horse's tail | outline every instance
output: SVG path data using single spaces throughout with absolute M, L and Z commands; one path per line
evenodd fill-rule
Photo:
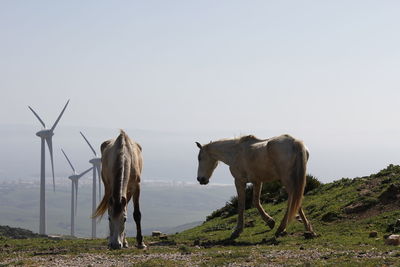
M 108 206 L 108 201 L 110 197 L 110 193 L 107 191 L 106 191 L 103 197 L 103 198 L 100 203 L 96 209 L 95 213 L 92 216 L 92 218 L 95 218 L 102 217 L 106 210 L 107 210 Z
M 301 141 L 295 140 L 294 142 L 295 160 L 292 171 L 291 176 L 291 181 L 293 182 L 291 188 L 291 192 L 289 192 L 288 207 L 288 221 L 294 218 L 298 212 L 301 206 L 305 187 L 306 183 L 306 166 L 308 158 L 308 151 L 304 145 Z
M 130 170 L 126 170 L 125 165 L 124 147 L 125 147 L 127 135 L 122 129 L 120 133 L 114 143 L 115 148 L 116 146 L 115 171 L 116 171 L 115 180 L 110 183 L 114 183 L 106 187 L 105 185 L 105 192 L 102 200 L 96 209 L 95 213 L 91 216 L 94 218 L 101 217 L 105 213 L 108 208 L 109 201 L 112 196 L 117 203 L 112 204 L 117 205 L 117 209 L 122 208 L 120 207 L 121 201 L 120 203 L 122 193 L 124 177 L 126 174 L 125 172 Z

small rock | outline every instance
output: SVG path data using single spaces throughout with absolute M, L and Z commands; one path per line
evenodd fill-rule
M 306 249 L 302 246 L 301 245 L 299 249 L 301 250 L 303 250 Z
M 377 231 L 372 231 L 369 233 L 369 237 L 372 238 L 374 238 L 378 236 L 378 235 Z
M 161 236 L 162 232 L 158 231 L 153 231 L 152 233 L 152 237 L 157 237 Z
M 350 214 L 363 212 L 367 210 L 376 204 L 376 203 L 371 201 L 367 201 L 365 202 L 359 202 L 353 203 L 345 207 L 344 206 L 344 211 L 346 214 Z
M 162 240 L 168 240 L 168 236 L 165 234 L 163 234 L 159 236 L 159 239 Z
M 362 189 L 359 193 L 360 196 L 371 196 L 372 194 L 371 190 L 366 189 Z
M 272 245 L 277 245 L 281 242 L 279 241 L 274 237 L 273 237 L 269 239 L 262 239 L 261 243 L 263 244 Z
M 393 245 L 395 246 L 400 245 L 400 235 L 391 235 L 385 240 L 385 244 L 389 245 Z

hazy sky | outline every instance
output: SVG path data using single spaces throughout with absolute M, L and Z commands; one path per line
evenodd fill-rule
M 0 3 L 0 125 L 13 124 L 32 124 L 39 129 L 39 125 L 26 106 L 32 105 L 50 127 L 67 99 L 72 101 L 61 123 L 68 126 L 140 129 L 193 136 L 193 141 L 207 142 L 211 139 L 252 133 L 264 138 L 283 133 L 289 133 L 305 141 L 311 152 L 309 171 L 326 179 L 367 175 L 400 160 L 400 34 L 400 1 L 133 1 L 2 1 Z M 191 141 L 187 146 L 192 152 L 189 157 L 196 153 L 196 148 Z M 165 146 L 164 150 L 176 153 L 176 148 Z M 39 151 L 39 138 L 33 145 Z

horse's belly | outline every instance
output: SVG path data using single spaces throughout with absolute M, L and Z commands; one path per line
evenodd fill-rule
M 270 166 L 271 167 L 265 166 L 260 167 L 252 168 L 254 169 L 250 172 L 249 179 L 251 182 L 255 182 L 259 181 L 263 182 L 267 182 L 279 179 L 277 172 L 276 172 L 274 167 Z

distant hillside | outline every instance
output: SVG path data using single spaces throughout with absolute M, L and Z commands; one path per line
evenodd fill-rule
M 29 230 L 7 226 L 0 226 L 0 236 L 15 239 L 22 239 L 39 237 L 43 237 L 43 235 L 36 234 Z
M 233 186 L 209 186 L 205 187 L 198 185 L 175 186 L 155 183 L 156 184 L 143 184 L 140 202 L 142 215 L 142 229 L 162 229 L 167 230 L 183 224 L 204 220 L 210 211 L 223 205 L 226 201 L 235 191 Z M 39 186 L 30 184 L 0 184 L 0 225 L 8 225 L 28 229 L 34 232 L 38 230 L 39 216 Z M 46 193 L 47 229 L 47 234 L 54 235 L 70 235 L 70 184 L 64 185 L 58 185 L 55 193 L 49 185 Z M 75 232 L 78 237 L 89 237 L 91 232 L 91 221 L 90 216 L 92 207 L 91 190 L 92 186 L 84 183 L 88 179 L 84 177 L 80 184 L 78 199 L 78 207 Z M 133 219 L 133 205 L 129 204 L 128 211 L 127 226 L 128 236 L 135 236 L 136 229 Z M 107 218 L 105 215 L 96 228 L 98 237 L 106 237 L 109 231 Z
M 378 231 L 381 237 L 388 234 L 400 232 L 400 221 L 396 222 L 400 217 L 400 166 L 390 164 L 388 167 L 370 176 L 353 178 L 355 179 L 344 178 L 328 184 L 322 184 L 314 189 L 307 192 L 303 201 L 303 207 L 308 218 L 312 223 L 316 232 L 328 242 L 336 242 L 341 239 L 340 234 L 344 238 L 353 237 L 368 237 L 367 231 Z M 205 243 L 228 238 L 236 223 L 237 215 L 223 212 L 219 209 L 210 216 L 208 221 L 202 225 L 186 231 L 176 237 L 189 240 L 203 240 Z M 247 226 L 238 241 L 260 243 L 265 237 L 272 237 L 276 229 L 270 231 L 255 209 L 251 208 L 245 211 L 245 222 Z M 270 201 L 262 206 L 279 224 L 286 208 L 287 201 Z M 288 227 L 289 234 L 300 235 L 305 231 L 301 222 L 291 222 Z M 363 233 L 362 236 L 356 235 Z

